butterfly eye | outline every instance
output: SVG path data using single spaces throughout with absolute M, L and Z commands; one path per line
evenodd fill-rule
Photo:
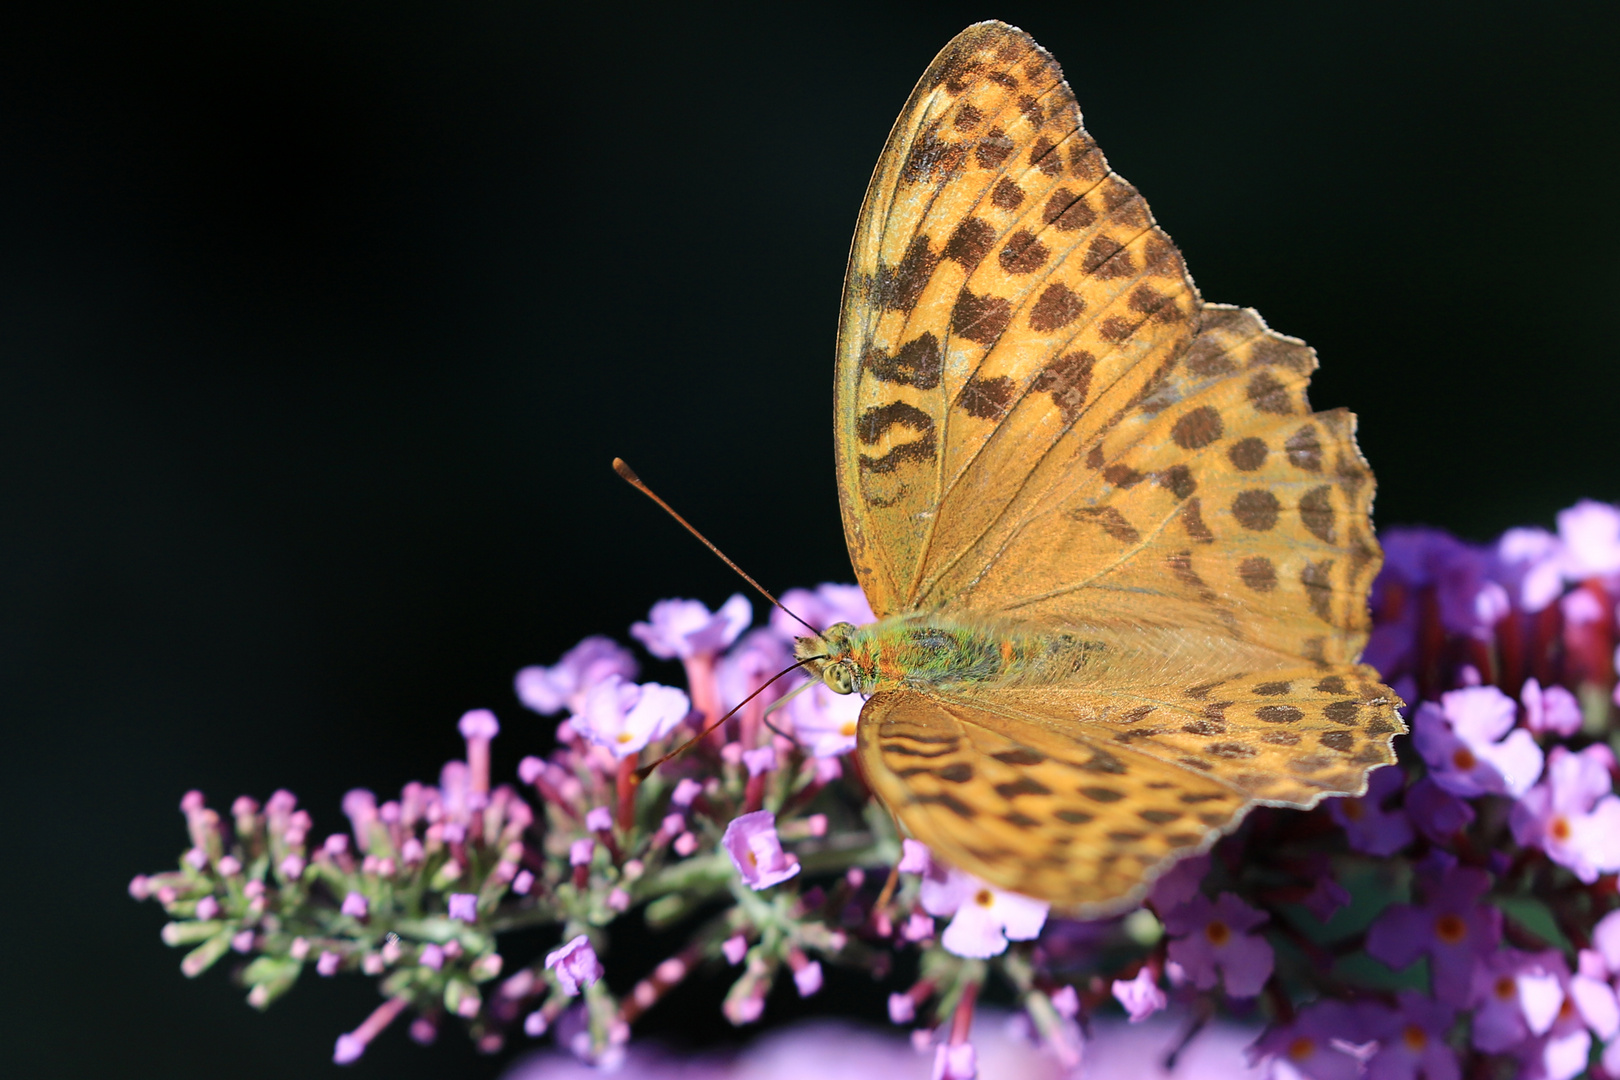
M 847 663 L 835 663 L 827 666 L 823 669 L 823 679 L 830 689 L 839 694 L 848 694 L 854 691 L 854 672 Z

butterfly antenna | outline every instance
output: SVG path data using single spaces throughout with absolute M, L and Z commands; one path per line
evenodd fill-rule
M 651 763 L 636 769 L 635 774 L 637 783 L 643 781 L 654 771 L 665 763 L 683 754 L 699 743 L 708 735 L 723 724 L 776 681 L 807 664 L 826 657 L 818 656 L 799 661 L 773 676 L 729 711 L 682 745 Z
M 820 631 L 779 602 L 772 594 L 760 585 L 660 497 L 647 486 L 623 459 L 615 457 L 612 467 L 620 477 L 652 500 L 716 555 L 773 605 L 806 627 L 814 635 L 819 636 Z

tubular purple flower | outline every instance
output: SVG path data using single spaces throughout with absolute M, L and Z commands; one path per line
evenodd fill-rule
M 333 1059 L 336 1064 L 349 1064 L 358 1059 L 372 1040 L 396 1018 L 409 1001 L 405 996 L 390 999 L 377 1007 L 367 1019 L 353 1031 L 338 1038 Z
M 1459 833 L 1475 820 L 1475 812 L 1468 803 L 1442 788 L 1431 777 L 1422 777 L 1408 790 L 1405 800 L 1407 814 L 1420 832 L 1434 843 L 1452 844 Z
M 450 893 L 447 899 L 447 914 L 449 918 L 469 923 L 475 923 L 478 917 L 477 908 L 477 895 L 469 893 Z
M 485 709 L 477 709 L 465 712 L 457 725 L 466 742 L 471 791 L 485 793 L 489 792 L 490 770 L 489 752 L 491 740 L 499 733 L 499 723 L 492 711 Z
M 608 637 L 594 635 L 584 639 L 572 648 L 552 667 L 537 666 L 525 667 L 515 677 L 516 694 L 525 706 L 542 715 L 549 715 L 567 709 L 572 712 L 581 712 L 585 696 L 591 688 L 612 674 L 630 681 L 637 677 L 639 666 L 632 653 Z
M 346 793 L 342 801 L 343 812 L 349 818 L 356 846 L 362 852 L 369 852 L 371 845 L 371 826 L 378 821 L 377 807 L 374 794 L 367 789 L 355 788 Z
M 973 1044 L 969 1042 L 951 1043 L 937 1045 L 931 1080 L 973 1080 L 977 1075 L 977 1057 Z
M 586 935 L 581 934 L 547 955 L 545 963 L 546 970 L 555 970 L 560 988 L 565 996 L 571 997 L 593 984 L 604 974 L 604 970 Z
M 369 902 L 363 894 L 352 890 L 347 893 L 342 903 L 340 910 L 343 915 L 362 920 L 367 919 L 369 912 Z
M 741 933 L 730 937 L 723 941 L 721 946 L 722 952 L 729 964 L 734 965 L 740 964 L 746 955 L 748 948 L 748 941 Z
M 197 903 L 195 911 L 197 919 L 205 921 L 215 919 L 220 914 L 220 905 L 214 896 L 208 895 L 201 898 Z
M 323 951 L 317 959 L 316 966 L 317 974 L 327 978 L 336 974 L 341 964 L 341 955 L 330 951 Z
M 768 811 L 761 810 L 739 816 L 729 823 L 722 839 L 722 845 L 745 882 L 755 891 L 771 887 L 798 874 L 801 867 L 797 857 L 783 851 L 775 825 L 775 815 Z
M 592 807 L 587 813 L 585 820 L 585 827 L 594 832 L 610 832 L 613 824 L 612 812 L 607 806 Z

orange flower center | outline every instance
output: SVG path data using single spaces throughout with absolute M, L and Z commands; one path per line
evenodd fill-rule
M 841 734 L 845 737 L 851 737 L 856 734 L 857 726 L 856 721 L 846 721 L 840 728 Z
M 1407 1025 L 1403 1032 L 1403 1042 L 1410 1051 L 1415 1054 L 1421 1053 L 1426 1047 L 1428 1040 L 1428 1035 L 1423 1029 L 1415 1025 Z
M 1548 830 L 1555 840 L 1566 841 L 1571 837 L 1571 828 L 1567 819 L 1561 814 L 1553 819 Z
M 1435 923 L 1435 934 L 1443 944 L 1454 946 L 1461 943 L 1467 936 L 1467 925 L 1461 917 L 1453 913 L 1446 913 L 1438 918 Z
M 983 907 L 987 908 L 992 906 L 994 901 L 993 895 L 989 889 L 980 889 L 976 894 L 974 898 L 975 903 Z
M 1287 1053 L 1289 1058 L 1296 1061 L 1303 1061 L 1312 1056 L 1315 1048 L 1314 1040 L 1304 1036 L 1298 1036 L 1289 1046 Z
M 1231 939 L 1231 931 L 1225 923 L 1219 920 L 1212 920 L 1206 927 L 1206 936 L 1210 943 L 1218 947 L 1225 945 Z
M 1517 994 L 1516 985 L 1513 979 L 1504 975 L 1497 978 L 1493 987 L 1496 997 L 1504 1002 L 1512 1000 Z
M 1476 767 L 1477 759 L 1469 748 L 1465 746 L 1457 748 L 1452 757 L 1454 767 L 1461 771 L 1469 771 Z

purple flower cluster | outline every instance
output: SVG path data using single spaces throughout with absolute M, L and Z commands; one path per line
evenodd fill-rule
M 681 662 L 685 687 L 640 681 L 636 655 L 608 637 L 587 637 L 553 665 L 519 672 L 517 696 L 534 713 L 559 717 L 555 752 L 521 760 L 517 786 L 490 786 L 489 746 L 500 725 L 483 709 L 462 717 L 466 759 L 446 764 L 436 785 L 408 784 L 394 801 L 355 790 L 343 802 L 351 829 L 314 843 L 312 820 L 287 793 L 237 801 L 226 821 L 193 792 L 182 801 L 191 841 L 176 870 L 134 880 L 131 893 L 163 903 L 188 976 L 235 953 L 251 1004 L 264 1008 L 311 966 L 319 976 L 354 970 L 380 978 L 385 1003 L 338 1041 L 334 1059 L 353 1062 L 399 1016 L 425 1042 L 453 1015 L 492 1053 L 520 1031 L 598 1067 L 649 1060 L 628 1045 L 634 1022 L 690 976 L 729 978 L 723 1013 L 738 1026 L 762 1020 L 774 985 L 808 998 L 822 990 L 827 965 L 850 965 L 883 980 L 900 968 L 917 974 L 892 986 L 887 1012 L 941 1079 L 989 1074 L 976 1006 L 981 990 L 1015 999 L 1023 1038 L 1063 1076 L 1109 1056 L 1082 1033 L 1109 1029 L 1122 1044 L 1163 1028 L 1165 1010 L 1206 1018 L 1221 1010 L 1266 1027 L 1243 1062 L 1201 1075 L 1405 1078 L 1620 1076 L 1620 796 L 1614 791 L 1620 509 L 1588 501 L 1560 515 L 1558 532 L 1516 529 L 1486 548 L 1417 528 L 1386 532 L 1387 564 L 1375 587 L 1368 657 L 1411 705 L 1399 765 L 1374 772 L 1363 797 L 1330 800 L 1315 812 L 1260 809 L 1233 835 L 1160 876 L 1142 909 L 1113 919 L 1077 921 L 936 861 L 924 845 L 900 836 L 849 764 L 862 701 L 780 673 L 801 627 L 778 612 L 757 628 L 747 599 L 736 595 L 714 612 L 695 600 L 662 600 L 630 633 L 653 657 Z M 654 927 L 683 927 L 686 945 L 656 963 L 629 958 L 646 976 L 620 995 L 606 981 L 615 921 L 631 911 Z M 783 600 L 816 626 L 872 619 L 858 587 L 791 590 Z M 504 972 L 499 936 L 535 925 L 555 928 L 556 947 Z M 643 778 L 640 768 L 696 739 Z M 1161 1046 L 1190 1061 L 1196 1046 Z

